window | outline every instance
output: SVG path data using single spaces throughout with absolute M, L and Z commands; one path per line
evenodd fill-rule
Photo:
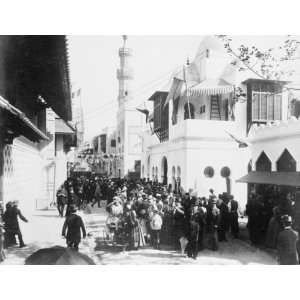
M 214 175 L 214 169 L 210 166 L 209 166 L 204 169 L 204 173 L 205 177 L 212 178 Z
M 203 105 L 201 106 L 200 107 L 200 114 L 205 113 L 205 109 L 206 107 L 207 106 Z
M 111 147 L 116 147 L 116 141 L 117 140 L 113 139 L 111 141 Z
M 194 110 L 195 112 L 193 104 L 189 103 L 186 103 L 184 106 L 184 120 L 189 119 L 194 119 L 195 117 Z
M 231 172 L 229 167 L 224 167 L 222 168 L 220 173 L 223 178 L 228 178 L 230 176 Z
M 281 117 L 282 103 L 282 95 L 280 94 L 275 94 L 267 92 L 258 92 L 256 91 L 252 93 L 252 119 L 255 121 L 264 121 L 281 120 L 282 116 Z

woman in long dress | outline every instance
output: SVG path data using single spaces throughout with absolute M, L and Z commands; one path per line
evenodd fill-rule
M 136 213 L 132 208 L 130 205 L 126 205 L 125 218 L 125 229 L 127 234 L 128 240 L 128 250 L 138 250 L 141 245 L 142 239 L 141 229 L 138 221 Z

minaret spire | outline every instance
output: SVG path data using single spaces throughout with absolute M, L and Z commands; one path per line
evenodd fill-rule
M 126 35 L 122 35 L 123 41 L 123 48 L 125 48 L 127 39 L 128 39 L 128 36 Z

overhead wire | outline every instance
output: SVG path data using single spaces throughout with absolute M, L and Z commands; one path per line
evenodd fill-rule
M 171 70 L 172 71 L 167 72 L 153 80 L 148 82 L 137 89 L 138 90 L 131 95 L 136 96 L 138 96 L 144 94 L 148 91 L 161 84 L 168 79 L 169 79 L 170 73 L 176 72 L 180 67 L 176 67 Z M 85 116 L 99 112 L 97 111 L 102 111 L 104 107 L 111 105 L 115 105 L 116 104 L 115 100 L 113 100 L 108 102 L 107 102 L 102 105 L 96 109 L 92 111 L 85 113 Z M 132 98 L 134 99 L 129 100 L 129 101 L 133 101 L 137 99 Z

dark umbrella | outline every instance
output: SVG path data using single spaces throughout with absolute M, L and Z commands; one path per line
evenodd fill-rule
M 76 251 L 72 249 L 59 246 L 53 246 L 55 247 L 45 248 L 41 249 L 33 253 L 33 254 L 26 258 L 25 265 L 95 265 L 94 261 L 88 256 Z

